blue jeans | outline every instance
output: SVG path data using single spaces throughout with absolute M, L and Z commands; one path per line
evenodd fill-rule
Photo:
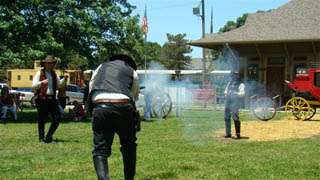
M 151 108 L 152 104 L 152 96 L 150 94 L 146 94 L 145 96 L 145 100 L 144 115 L 144 119 L 146 120 L 150 120 L 152 116 L 152 106 Z
M 17 111 L 15 106 L 8 106 L 4 105 L 3 107 L 2 105 L 1 111 L 1 115 L 2 113 L 1 119 L 3 119 L 3 120 L 7 118 L 7 113 L 8 111 L 12 113 L 13 118 L 16 122 L 17 118 Z

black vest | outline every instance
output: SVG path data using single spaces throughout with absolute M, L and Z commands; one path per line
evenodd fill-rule
M 94 91 L 98 91 L 112 93 L 118 93 L 123 94 L 127 96 L 132 100 L 133 96 L 131 91 L 133 82 L 133 69 L 123 61 L 121 60 L 113 60 L 115 61 L 111 61 L 103 63 L 97 73 L 95 77 L 95 79 L 92 85 L 92 89 L 90 94 L 91 96 Z
M 237 94 L 239 91 L 239 87 L 242 82 L 240 81 L 242 80 L 236 79 L 232 79 L 230 82 L 229 86 L 227 90 L 227 94 L 233 96 L 237 95 Z

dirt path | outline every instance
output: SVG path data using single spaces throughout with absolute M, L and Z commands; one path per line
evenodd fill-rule
M 320 135 L 320 115 L 317 115 L 311 119 L 313 120 L 305 121 L 289 120 L 285 118 L 281 120 L 277 121 L 260 121 L 242 122 L 242 131 L 241 135 L 244 137 L 248 137 L 247 141 L 270 141 L 287 139 L 294 138 L 308 138 L 316 135 Z M 223 138 L 224 133 L 224 129 L 220 129 L 222 130 L 218 130 L 216 135 Z

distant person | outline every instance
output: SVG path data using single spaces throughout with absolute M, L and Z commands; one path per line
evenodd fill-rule
M 56 59 L 52 56 L 48 56 L 40 62 L 41 67 L 42 66 L 41 70 L 36 73 L 33 80 L 32 86 L 35 90 L 35 96 L 38 98 L 35 100 L 38 113 L 38 127 L 39 141 L 42 142 L 49 143 L 53 142 L 53 135 L 58 127 L 61 120 L 61 115 L 59 109 L 59 105 L 58 101 L 56 97 L 56 92 L 60 85 L 64 84 L 66 77 L 60 81 L 54 69 L 56 63 Z M 49 117 L 50 116 L 52 120 L 51 125 L 45 137 L 45 119 Z
M 152 116 L 152 92 L 150 88 L 146 87 L 144 91 L 144 98 L 145 102 L 144 113 L 144 120 L 148 120 L 147 121 L 151 120 Z
M 91 70 L 87 70 L 83 72 L 84 74 L 84 85 L 83 89 L 84 93 L 83 100 L 83 104 L 85 105 L 85 109 L 88 113 L 88 101 L 89 87 L 89 83 L 92 76 L 93 71 Z
M 74 101 L 73 103 L 74 107 L 72 110 L 73 116 L 73 120 L 76 121 L 80 121 L 84 119 L 86 115 L 85 111 L 82 105 L 82 103 L 81 105 L 78 101 Z
M 240 74 L 237 72 L 233 72 L 231 76 L 231 81 L 228 83 L 224 93 L 226 97 L 225 111 L 224 115 L 226 132 L 225 137 L 226 138 L 231 138 L 231 115 L 234 122 L 236 134 L 236 136 L 239 140 L 241 138 L 240 131 L 241 123 L 239 117 L 239 109 L 241 105 L 241 99 L 244 97 L 245 93 L 245 86 L 241 79 Z
M 138 98 L 139 92 L 139 87 L 138 76 L 136 72 L 136 65 L 134 61 L 130 56 L 123 54 L 118 54 L 111 57 L 110 61 L 102 63 L 94 72 L 90 84 L 89 98 L 90 104 L 93 104 L 93 119 L 92 124 L 94 149 L 93 150 L 93 160 L 96 173 L 99 180 L 104 180 L 109 179 L 108 161 L 107 160 L 111 153 L 111 148 L 115 133 L 119 136 L 124 167 L 124 180 L 133 180 L 135 175 L 136 163 L 136 139 L 136 133 L 139 129 L 138 118 L 136 114 L 135 102 Z
M 61 79 L 64 78 L 65 78 L 64 81 L 64 83 L 59 86 L 58 91 L 58 95 L 57 95 L 59 103 L 62 109 L 64 110 L 66 106 L 67 98 L 66 92 L 67 88 L 67 85 L 68 75 L 65 75 L 60 77 Z
M 1 93 L 0 99 L 1 109 L 1 121 L 5 123 L 7 119 L 7 112 L 11 112 L 14 120 L 16 121 L 17 119 L 17 111 L 15 103 L 15 99 L 14 95 L 9 93 L 9 88 L 5 86 L 2 90 Z

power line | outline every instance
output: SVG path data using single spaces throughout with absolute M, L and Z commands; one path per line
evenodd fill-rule
M 151 11 L 155 11 L 165 9 L 169 9 L 179 7 L 183 7 L 188 6 L 192 4 L 196 4 L 193 2 L 188 2 L 190 3 L 177 4 L 173 4 L 165 6 L 154 8 L 148 8 L 149 13 Z M 138 12 L 142 12 L 145 10 L 140 9 L 142 10 L 135 10 Z

